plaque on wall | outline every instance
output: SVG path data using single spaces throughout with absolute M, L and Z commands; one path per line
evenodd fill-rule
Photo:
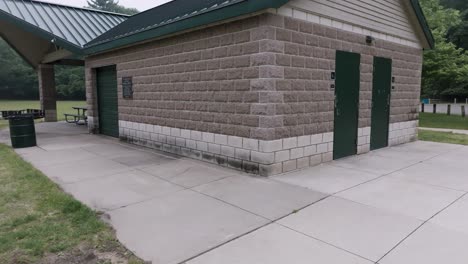
M 132 99 L 133 97 L 133 84 L 132 77 L 122 77 L 123 99 Z

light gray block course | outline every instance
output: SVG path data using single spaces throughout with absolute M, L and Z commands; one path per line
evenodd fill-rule
M 295 170 L 297 169 L 297 160 L 289 160 L 291 161 L 287 161 L 283 162 L 283 173 Z
M 196 131 L 191 131 L 191 139 L 196 140 L 202 140 L 202 132 Z
M 243 146 L 243 139 L 240 137 L 232 136 L 228 136 L 228 145 L 234 147 L 242 148 Z
M 333 142 L 334 136 L 334 134 L 330 132 L 331 133 L 324 133 L 323 136 L 323 141 L 324 143 Z
M 304 157 L 304 148 L 294 148 L 296 149 L 291 149 L 290 156 L 291 159 L 296 159 Z
M 312 135 L 311 138 L 311 143 L 312 145 L 317 144 L 319 144 L 323 142 L 323 135 L 321 134 L 315 134 L 317 135 Z
M 228 137 L 227 135 L 215 134 L 215 143 L 222 145 L 228 145 Z
M 225 156 L 231 157 L 235 157 L 235 149 L 234 147 L 226 146 L 221 146 L 221 154 Z
M 214 135 L 213 133 L 203 132 L 202 135 L 202 141 L 212 143 L 216 142 L 214 140 Z
M 320 154 L 312 156 L 310 158 L 310 166 L 314 166 L 318 165 L 322 163 L 322 155 Z
M 208 146 L 208 151 L 215 154 L 221 154 L 221 146 L 217 144 L 211 143 L 209 143 Z
M 251 154 L 251 159 L 253 162 L 257 162 L 261 164 L 271 164 L 275 162 L 275 154 L 273 153 L 266 153 L 254 151 L 252 151 Z
M 311 145 L 311 136 L 309 135 L 307 136 L 302 136 L 298 137 L 298 145 L 299 147 L 303 147 Z
M 328 152 L 328 143 L 323 143 L 318 145 L 317 146 L 317 153 L 321 153 L 320 154 Z
M 298 141 L 297 137 L 292 137 L 294 138 L 289 138 L 283 139 L 283 149 L 289 149 L 296 148 L 298 143 Z
M 243 143 L 242 147 L 245 149 L 253 150 L 258 151 L 259 149 L 259 141 L 254 139 L 243 138 Z
M 280 140 L 268 141 L 260 141 L 259 144 L 259 150 L 262 152 L 273 152 L 278 151 L 283 149 L 283 142 L 280 138 Z
M 250 161 L 251 157 L 251 152 L 252 151 L 238 148 L 236 149 L 235 150 L 235 157 L 238 159 Z
M 208 151 L 208 144 L 206 142 L 198 141 L 197 142 L 197 150 L 203 151 L 207 152 L 205 151 Z
M 288 150 L 285 150 L 281 151 L 275 152 L 275 162 L 283 162 L 289 160 L 290 160 L 290 151 Z

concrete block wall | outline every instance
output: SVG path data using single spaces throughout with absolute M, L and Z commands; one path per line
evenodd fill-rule
M 415 120 L 411 121 L 395 123 L 390 124 L 389 135 L 389 146 L 393 146 L 403 144 L 410 142 L 415 141 L 418 139 L 418 133 L 419 121 Z
M 245 19 L 211 27 L 188 33 L 87 58 L 86 62 L 87 92 L 91 131 L 98 132 L 98 119 L 94 68 L 116 64 L 118 77 L 120 133 L 121 139 L 137 144 L 196 158 L 263 175 L 272 175 L 332 160 L 333 156 L 334 102 L 334 92 L 330 75 L 335 69 L 335 50 L 361 53 L 361 79 L 358 154 L 370 151 L 370 139 L 373 57 L 379 56 L 393 59 L 394 88 L 392 92 L 390 123 L 397 124 L 417 120 L 418 114 L 422 60 L 422 50 L 377 38 L 374 45 L 365 44 L 365 35 L 355 33 L 287 16 L 267 13 Z M 134 84 L 134 100 L 123 100 L 120 78 L 132 75 Z M 392 143 L 409 141 L 414 137 L 407 134 L 389 139 Z M 260 144 L 274 146 L 272 152 L 260 148 Z M 322 142 L 313 140 L 322 137 Z M 305 145 L 310 137 L 311 144 Z M 227 138 L 228 144 L 221 143 Z
M 333 133 L 326 133 L 268 141 L 204 132 L 126 121 L 119 122 L 121 140 L 131 143 L 204 161 L 235 169 L 265 176 L 269 176 L 307 167 L 333 160 Z

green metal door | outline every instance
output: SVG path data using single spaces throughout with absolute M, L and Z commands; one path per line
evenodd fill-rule
M 375 57 L 374 60 L 373 86 L 372 105 L 371 132 L 371 150 L 383 148 L 388 146 L 389 126 L 390 105 L 390 101 L 392 81 L 392 60 L 390 59 Z
M 98 109 L 99 109 L 99 123 L 100 133 L 106 135 L 114 137 L 119 137 L 118 116 L 118 102 L 117 81 L 117 77 L 116 70 L 115 66 L 110 66 L 96 69 L 97 79 Z
M 359 116 L 359 102 L 360 80 L 360 54 L 347 52 L 337 51 L 336 56 L 336 76 L 335 99 L 334 144 L 334 159 L 338 159 L 352 155 L 357 153 L 358 120 Z

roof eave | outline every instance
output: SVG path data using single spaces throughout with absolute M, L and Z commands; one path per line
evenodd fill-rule
M 430 49 L 434 49 L 435 47 L 435 40 L 426 18 L 419 2 L 419 0 L 410 0 L 410 2 L 413 8 L 418 19 L 420 25 L 424 33 L 426 39 L 429 45 Z
M 90 55 L 100 53 L 110 50 L 123 47 L 134 44 L 170 35 L 179 32 L 222 21 L 242 16 L 271 8 L 278 8 L 290 1 L 288 0 L 272 0 L 268 1 L 264 0 L 249 0 L 247 1 L 238 3 L 233 5 L 179 21 L 174 23 L 125 37 L 90 46 L 85 46 L 84 53 Z
M 74 53 L 82 55 L 83 51 L 82 47 L 76 45 L 68 41 L 58 37 L 36 26 L 29 23 L 10 14 L 0 9 L 0 19 L 4 20 L 19 27 L 20 28 L 43 39 L 49 40 L 55 44 Z

